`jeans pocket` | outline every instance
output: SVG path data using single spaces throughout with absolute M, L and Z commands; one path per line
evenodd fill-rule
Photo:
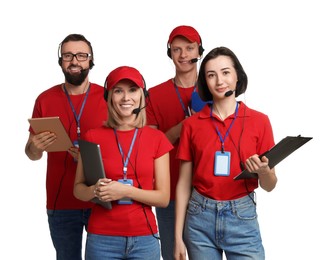
M 250 200 L 245 202 L 235 204 L 234 207 L 234 213 L 239 219 L 244 220 L 252 220 L 257 218 L 256 205 L 255 207 L 254 203 Z
M 201 207 L 201 206 L 198 202 L 193 200 L 194 199 L 190 199 L 189 203 L 188 201 L 187 213 L 191 215 L 197 215 L 201 213 L 202 212 Z

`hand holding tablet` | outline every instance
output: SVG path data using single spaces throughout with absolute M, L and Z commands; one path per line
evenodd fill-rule
M 36 134 L 43 132 L 47 132 L 46 131 L 55 133 L 57 137 L 56 141 L 47 148 L 46 151 L 49 152 L 67 151 L 69 148 L 73 146 L 72 142 L 59 118 L 60 117 L 44 117 L 40 118 L 32 118 L 28 119 L 30 125 Z

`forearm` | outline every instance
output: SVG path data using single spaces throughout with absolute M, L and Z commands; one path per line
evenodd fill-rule
M 25 150 L 25 152 L 27 156 L 30 160 L 37 160 L 41 159 L 43 155 L 43 151 L 39 151 L 35 150 L 33 151 L 31 143 L 33 142 L 29 141 L 26 145 Z
M 175 241 L 182 241 L 184 225 L 187 207 L 190 196 L 190 190 L 186 189 L 182 190 L 183 188 L 178 185 L 176 189 L 176 194 L 175 215 Z
M 260 187 L 269 192 L 273 190 L 275 188 L 277 181 L 277 179 L 274 168 L 270 169 L 269 164 L 269 160 L 266 156 L 262 156 L 260 160 L 259 156 L 256 154 L 254 154 L 247 159 L 245 163 L 246 168 L 249 172 L 253 172 L 258 174 Z
M 165 133 L 165 134 L 169 141 L 173 144 L 179 139 L 182 126 L 182 122 L 180 122 L 180 123 L 172 127 L 168 130 Z
M 275 187 L 277 182 L 277 177 L 275 171 L 274 167 L 272 170 L 271 168 L 267 174 L 258 174 L 259 178 L 259 183 L 262 189 L 263 189 L 268 192 L 272 191 Z
M 154 185 L 153 189 L 144 189 L 131 186 L 127 186 L 126 192 L 126 196 L 144 204 L 157 207 L 167 207 L 169 203 L 170 197 L 170 182 L 169 159 L 169 153 L 167 153 L 154 160 Z
M 176 194 L 175 217 L 175 240 L 180 242 L 184 240 L 182 238 L 187 208 L 191 194 L 192 190 L 192 163 L 189 161 L 181 161 L 180 168 L 180 173 L 176 188 Z
M 182 122 L 180 122 L 180 123 L 172 127 L 165 132 L 165 134 L 169 141 L 173 144 L 179 139 L 182 126 Z M 159 128 L 155 125 L 150 125 L 150 127 L 157 129 Z
M 73 191 L 73 195 L 78 199 L 84 201 L 89 201 L 93 199 L 96 195 L 96 185 L 87 186 L 86 183 L 86 179 L 85 181 L 83 166 L 81 157 L 79 156 L 77 164 L 76 174 L 74 182 Z
M 76 183 L 74 186 L 73 193 L 76 198 L 83 201 L 88 201 L 92 200 L 95 196 L 95 185 L 89 186 L 83 183 Z
M 126 196 L 134 200 L 150 206 L 159 207 L 167 207 L 169 203 L 170 195 L 169 191 L 167 189 L 165 190 L 145 190 L 134 187 L 129 187 L 129 189 Z

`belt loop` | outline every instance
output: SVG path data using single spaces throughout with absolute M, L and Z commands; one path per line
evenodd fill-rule
M 203 196 L 203 209 L 206 209 L 207 202 L 207 198 L 204 198 Z
M 252 196 L 253 194 L 253 202 L 256 207 L 257 204 L 257 198 L 256 193 L 254 190 Z

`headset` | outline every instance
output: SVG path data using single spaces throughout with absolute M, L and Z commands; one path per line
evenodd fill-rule
M 104 95 L 103 93 L 105 101 L 107 102 L 108 98 L 108 92 L 107 81 L 108 77 L 107 77 L 104 84 Z M 144 84 L 144 88 L 143 89 L 145 100 L 148 96 L 149 98 L 149 93 L 146 88 L 146 83 L 143 77 L 142 78 Z
M 62 66 L 62 61 L 61 52 L 62 44 L 64 43 L 60 43 L 58 49 L 58 62 L 59 66 Z M 95 64 L 94 65 L 93 58 L 93 52 L 92 55 L 92 59 L 89 60 L 89 69 L 92 69 Z M 88 46 L 91 48 L 91 52 L 92 50 L 91 46 Z M 74 57 L 73 58 L 74 60 Z
M 204 51 L 204 49 L 202 45 L 202 40 L 200 36 L 199 35 L 200 40 L 199 49 L 199 54 L 201 57 Z M 169 43 L 167 43 L 167 53 L 168 57 L 172 59 L 171 51 Z

